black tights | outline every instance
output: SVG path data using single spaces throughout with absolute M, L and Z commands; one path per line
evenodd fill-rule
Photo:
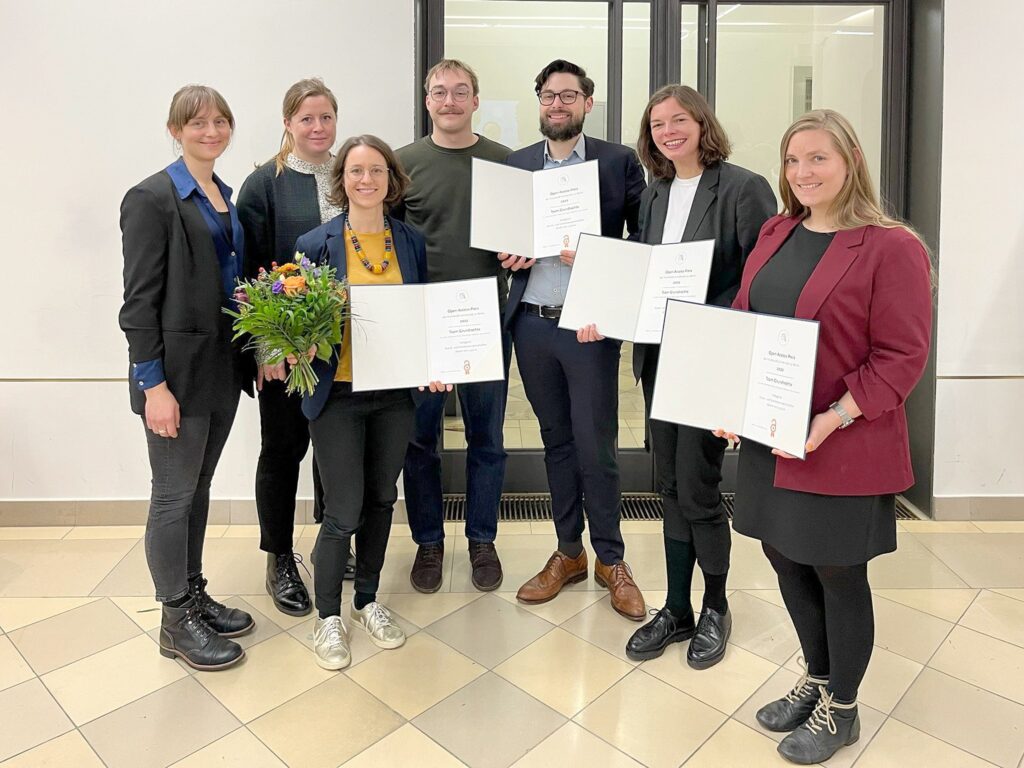
M 811 676 L 829 679 L 829 688 L 838 701 L 854 702 L 871 657 L 874 634 L 873 608 L 866 563 L 850 566 L 811 566 L 793 562 L 765 542 L 761 545 L 776 572 L 783 598 L 796 630 Z

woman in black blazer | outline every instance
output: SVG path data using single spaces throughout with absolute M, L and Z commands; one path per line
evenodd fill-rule
M 255 625 L 250 615 L 211 600 L 202 573 L 202 555 L 212 477 L 232 424 L 241 391 L 251 378 L 237 346 L 232 343 L 231 320 L 221 310 L 230 303 L 241 268 L 244 235 L 231 199 L 231 190 L 214 173 L 214 163 L 229 144 L 235 119 L 220 93 L 206 86 L 186 86 L 175 93 L 166 125 L 183 153 L 177 161 L 129 190 L 121 205 L 124 264 L 124 303 L 118 319 L 129 343 L 131 406 L 145 421 L 153 488 L 144 544 L 157 598 L 163 605 L 159 645 L 162 656 L 179 657 L 196 669 L 220 669 L 238 662 L 245 653 L 238 644 L 226 639 L 248 632 Z
M 291 260 L 297 238 L 337 216 L 342 210 L 330 201 L 330 172 L 334 161 L 330 151 L 336 140 L 337 102 L 333 94 L 320 79 L 302 79 L 288 88 L 283 101 L 284 133 L 279 154 L 253 172 L 242 185 L 238 200 L 238 213 L 245 235 L 244 273 L 247 279 L 255 278 L 260 268 L 270 271 L 272 262 L 283 264 Z M 279 611 L 296 617 L 308 614 L 312 608 L 309 594 L 299 574 L 293 549 L 295 502 L 300 464 L 309 446 L 308 423 L 301 410 L 301 398 L 288 396 L 283 383 L 286 373 L 283 361 L 279 366 L 260 366 L 256 377 L 261 423 L 261 450 L 256 471 L 255 496 L 261 531 L 260 549 L 267 553 L 266 588 Z M 315 461 L 313 471 L 317 510 L 321 507 L 322 491 Z
M 669 85 L 652 95 L 642 119 L 638 151 L 641 160 L 655 178 L 642 197 L 640 213 L 641 241 L 652 244 L 715 239 L 707 302 L 728 307 L 737 292 L 744 263 L 764 222 L 778 210 L 770 184 L 761 176 L 726 162 L 731 148 L 726 134 L 702 95 L 687 86 Z M 719 489 L 726 442 L 705 430 L 649 419 L 655 463 L 657 488 L 663 500 L 668 592 L 666 606 L 628 640 L 626 652 L 633 660 L 659 657 L 668 644 L 692 638 L 687 653 L 687 663 L 696 670 L 711 667 L 723 658 L 732 623 L 725 594 L 731 542 L 728 520 Z M 660 346 L 636 344 L 634 348 L 634 373 L 641 382 L 649 415 Z M 695 623 L 689 598 L 694 564 L 702 568 L 705 590 L 700 618 Z

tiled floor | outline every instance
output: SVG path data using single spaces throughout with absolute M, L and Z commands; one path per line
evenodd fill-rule
M 774 750 L 779 735 L 761 731 L 753 715 L 760 705 L 786 692 L 798 677 L 798 644 L 767 564 L 755 543 L 736 536 L 730 587 L 736 628 L 725 661 L 699 673 L 687 668 L 678 645 L 660 659 L 637 665 L 624 657 L 622 646 L 636 626 L 616 615 L 593 579 L 574 586 L 546 606 L 522 607 L 513 598 L 519 584 L 543 564 L 553 544 L 550 523 L 503 524 L 497 545 L 507 573 L 500 591 L 485 596 L 472 590 L 461 530 L 450 524 L 444 590 L 432 596 L 413 593 L 407 575 L 415 550 L 404 524 L 394 527 L 381 596 L 405 625 L 410 641 L 399 651 L 381 651 L 353 629 L 353 666 L 339 674 L 316 667 L 308 647 L 312 620 L 279 614 L 263 591 L 263 565 L 253 525 L 211 528 L 205 570 L 217 595 L 253 613 L 259 628 L 243 640 L 248 658 L 233 670 L 200 674 L 158 655 L 155 640 L 158 623 L 138 528 L 0 528 L 0 766 L 170 766 L 362 766 L 546 767 L 553 765 L 735 767 L 784 765 Z M 900 550 L 871 564 L 876 610 L 876 649 L 861 691 L 862 740 L 827 763 L 832 766 L 1024 767 L 1024 524 L 921 523 L 901 525 Z M 664 600 L 664 569 L 658 523 L 626 523 L 627 556 L 651 606 Z M 308 556 L 317 528 L 301 527 L 298 550 Z

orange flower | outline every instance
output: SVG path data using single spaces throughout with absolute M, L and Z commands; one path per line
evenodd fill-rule
M 280 266 L 275 269 L 277 273 L 286 275 L 293 272 L 299 271 L 299 265 L 292 263 L 287 263 Z
M 295 296 L 306 291 L 307 287 L 305 278 L 300 275 L 296 276 L 287 277 L 283 280 L 284 290 L 287 296 Z

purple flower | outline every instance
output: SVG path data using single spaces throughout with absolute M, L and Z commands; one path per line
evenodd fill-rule
M 284 291 L 284 287 L 283 283 L 279 281 L 275 281 L 272 287 L 272 294 L 280 294 Z
M 304 257 L 303 257 L 299 265 L 304 269 L 310 269 L 313 265 L 311 261 Z
M 321 275 L 321 270 L 320 268 L 316 268 L 312 270 L 313 277 L 318 279 Z
M 247 294 L 245 288 L 242 286 L 237 286 L 234 291 L 233 298 L 236 303 L 247 303 Z

